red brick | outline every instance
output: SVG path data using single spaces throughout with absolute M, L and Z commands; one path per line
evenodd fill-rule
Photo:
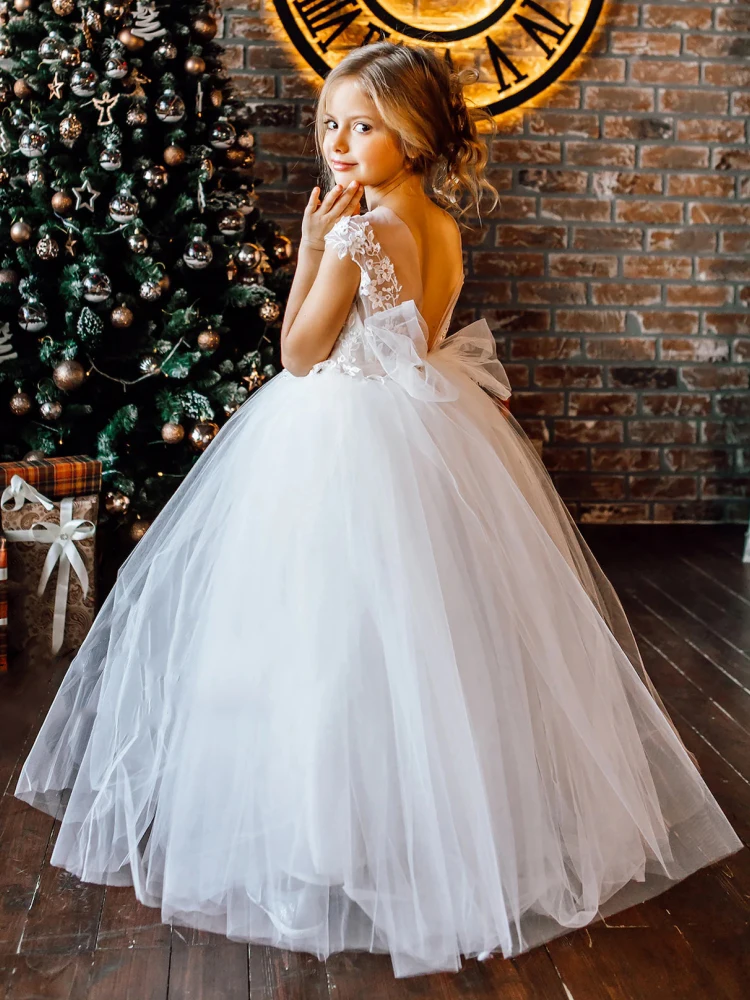
M 279 97 L 286 100 L 292 100 L 314 98 L 319 88 L 319 77 L 315 74 L 298 71 L 290 74 L 279 74 Z
M 681 311 L 645 311 L 638 314 L 641 327 L 644 332 L 649 333 L 678 334 L 688 335 L 698 333 L 699 319 L 698 313 Z
M 709 91 L 701 90 L 678 89 L 678 90 L 665 89 L 658 92 L 658 106 L 660 110 L 669 112 L 707 114 L 726 114 L 728 107 L 728 93 L 713 93 Z
M 653 90 L 646 88 L 625 87 L 618 85 L 612 86 L 587 86 L 584 91 L 584 107 L 593 110 L 616 111 L 649 112 L 654 109 L 655 103 Z
M 711 166 L 718 170 L 750 170 L 750 149 L 738 149 L 715 148 L 711 150 Z
M 516 391 L 513 395 L 513 414 L 556 416 L 564 413 L 565 398 L 563 392 L 546 392 Z
M 561 159 L 561 143 L 552 141 L 548 142 L 543 142 L 531 140 L 494 140 L 491 144 L 491 158 L 498 163 L 559 163 Z
M 714 203 L 701 202 L 689 204 L 688 208 L 691 223 L 697 224 L 720 225 L 738 226 L 750 224 L 750 205 L 734 203 Z
M 705 319 L 705 332 L 715 334 L 727 336 L 740 335 L 750 335 L 750 313 L 733 313 L 719 312 L 706 314 Z
M 590 499 L 600 498 L 601 499 L 616 500 L 625 497 L 625 486 L 624 477 L 587 474 L 585 475 L 556 475 L 555 480 L 555 485 L 561 497 L 582 497 Z
M 561 419 L 554 422 L 554 437 L 555 443 L 560 444 L 567 442 L 578 443 L 621 443 L 624 439 L 623 421 L 614 419 L 569 419 Z
M 615 212 L 617 221 L 633 223 L 660 224 L 679 224 L 682 220 L 683 205 L 679 202 L 661 201 L 657 200 L 639 201 L 633 201 L 617 200 L 615 207 Z
M 627 256 L 623 258 L 623 273 L 626 278 L 640 278 L 648 280 L 658 280 L 667 279 L 686 280 L 690 278 L 692 273 L 692 263 L 690 258 L 680 257 L 661 257 L 650 255 L 642 256 Z
M 607 310 L 560 310 L 556 313 L 557 330 L 586 333 L 619 333 L 625 331 L 625 313 L 621 311 Z
M 567 142 L 566 147 L 568 163 L 574 166 L 602 166 L 631 167 L 635 166 L 635 147 L 631 145 L 599 142 L 593 143 L 585 143 Z
M 696 427 L 694 423 L 678 420 L 632 420 L 628 421 L 628 429 L 629 441 L 655 444 L 659 443 L 670 444 L 681 443 L 685 444 L 694 443 L 697 438 Z
M 654 285 L 639 285 L 630 283 L 613 282 L 591 285 L 592 302 L 597 305 L 646 305 L 658 303 L 660 299 L 660 286 Z
M 513 183 L 513 174 L 511 169 L 493 166 L 488 166 L 485 174 L 490 183 L 498 189 L 498 191 L 511 189 Z
M 654 230 L 649 232 L 647 242 L 647 250 L 662 252 L 707 253 L 715 251 L 716 247 L 716 233 L 707 230 L 695 228 L 688 229 Z
M 544 103 L 547 108 L 564 108 L 573 109 L 581 107 L 581 89 L 579 85 L 569 82 L 558 84 L 546 91 Z
M 602 136 L 607 139 L 633 139 L 638 141 L 651 140 L 666 140 L 672 138 L 674 129 L 672 121 L 664 118 L 620 115 L 609 115 L 604 117 Z
M 689 499 L 697 496 L 697 484 L 694 477 L 663 476 L 630 476 L 630 495 L 635 498 L 644 498 L 665 497 L 675 499 Z
M 527 113 L 528 129 L 530 133 L 547 136 L 552 135 L 569 135 L 593 138 L 598 138 L 600 133 L 599 121 L 596 115 L 558 111 L 549 111 L 535 110 Z
M 724 31 L 732 33 L 741 32 L 747 33 L 750 28 L 750 12 L 741 7 L 735 8 L 730 8 L 717 11 L 715 26 L 718 31 Z
M 276 79 L 275 75 L 258 73 L 246 74 L 232 73 L 230 79 L 237 94 L 242 97 L 250 97 L 254 100 L 261 98 L 271 98 L 275 96 Z
M 667 177 L 667 193 L 672 196 L 693 197 L 710 197 L 719 198 L 732 196 L 734 189 L 734 181 L 731 177 L 702 174 L 678 174 Z
M 592 184 L 593 192 L 601 198 L 611 198 L 618 195 L 641 195 L 660 194 L 662 190 L 662 177 L 657 174 L 605 171 L 598 171 L 593 175 Z
M 544 273 L 544 257 L 540 254 L 508 254 L 490 251 L 474 251 L 472 255 L 473 268 L 475 275 L 483 277 L 492 276 L 502 277 L 517 276 L 530 276 L 541 277 Z
M 698 260 L 696 264 L 696 275 L 699 280 L 712 281 L 722 280 L 733 281 L 741 281 L 750 280 L 750 260 L 746 258 L 728 257 L 726 258 L 703 258 Z
M 731 468 L 731 461 L 730 452 L 725 449 L 694 447 L 690 448 L 665 448 L 663 452 L 666 466 L 672 471 L 692 471 L 709 470 L 713 471 Z
M 750 253 L 750 232 L 746 231 L 738 232 L 733 232 L 722 232 L 720 235 L 720 249 L 722 253 L 734 253 L 739 254 L 746 253 Z
M 716 502 L 702 501 L 688 501 L 679 503 L 653 503 L 653 523 L 709 522 L 724 520 L 726 513 Z
M 570 278 L 581 277 L 594 277 L 601 278 L 617 276 L 617 258 L 613 256 L 597 255 L 593 254 L 585 255 L 563 254 L 554 253 L 549 255 L 549 274 L 554 277 L 566 277 Z M 585 295 L 582 301 L 585 301 Z
M 645 27 L 658 28 L 668 28 L 678 30 L 709 30 L 711 25 L 711 10 L 705 7 L 690 7 L 681 3 L 673 5 L 647 5 L 643 7 L 642 22 Z
M 608 26 L 628 27 L 633 27 L 638 24 L 639 10 L 639 5 L 632 3 L 626 3 L 610 2 L 607 7 L 607 16 L 606 18 Z
M 750 114 L 750 92 L 740 92 L 732 94 L 732 102 L 731 113 L 735 115 L 745 115 Z
M 568 412 L 569 416 L 629 416 L 636 413 L 637 401 L 635 394 L 629 392 L 615 393 L 611 391 L 601 392 L 578 392 L 574 391 L 569 393 Z
M 578 508 L 579 513 L 576 519 L 583 524 L 599 524 L 636 523 L 650 521 L 649 515 L 649 505 L 644 503 L 625 503 L 611 504 L 601 503 L 596 504 L 590 503 L 579 503 Z
M 547 337 L 519 337 L 512 338 L 511 347 L 511 358 L 536 358 L 549 359 L 572 358 L 581 357 L 581 347 L 580 338 L 547 336 Z
M 683 60 L 636 60 L 631 67 L 631 76 L 634 81 L 642 83 L 663 84 L 674 84 L 685 86 L 699 83 L 699 63 Z
M 613 250 L 639 250 L 643 245 L 643 234 L 640 229 L 621 227 L 604 227 L 578 228 L 574 229 L 572 245 L 574 250 L 592 250 L 596 251 Z
M 536 205 L 535 198 L 504 195 L 500 197 L 497 205 L 490 211 L 484 213 L 489 217 L 518 220 L 519 219 L 534 218 L 536 214 Z
M 621 448 L 602 448 L 598 447 L 591 450 L 591 460 L 592 468 L 603 471 L 656 471 L 660 470 L 659 449 Z
M 585 471 L 588 466 L 588 450 L 584 448 L 563 447 L 559 448 L 545 447 L 544 452 L 544 464 L 550 473 L 558 471 Z
M 462 300 L 466 302 L 475 302 L 485 306 L 495 304 L 504 304 L 510 302 L 512 285 L 509 281 L 502 282 L 496 280 L 480 281 L 467 278 L 463 288 Z M 472 316 L 467 314 L 467 322 L 471 322 Z M 456 317 L 460 316 L 460 310 L 456 310 Z
M 660 393 L 642 392 L 641 397 L 641 404 L 644 415 L 681 417 L 692 416 L 705 416 L 711 413 L 711 396 L 707 394 L 699 394 L 695 393 L 685 394 L 677 392 Z
M 743 362 L 750 361 L 750 339 L 740 338 L 733 342 L 733 361 Z
M 685 339 L 669 338 L 664 338 L 660 341 L 661 355 L 661 360 L 678 361 L 684 360 L 702 362 L 716 362 L 728 360 L 729 348 L 726 341 L 721 341 L 715 338 L 703 338 L 694 337 Z
M 586 304 L 586 284 L 575 282 L 540 282 L 518 282 L 518 301 L 527 304 Z
M 599 200 L 588 198 L 556 198 L 542 197 L 540 204 L 540 216 L 563 220 L 588 221 L 609 221 L 611 212 L 610 203 Z
M 549 249 L 560 249 L 565 247 L 567 231 L 564 227 L 529 225 L 499 225 L 496 231 L 496 246 L 526 247 L 539 247 Z
M 253 41 L 271 41 L 275 39 L 274 31 L 270 23 L 257 15 L 255 17 L 234 15 L 229 22 L 229 30 L 228 35 L 234 38 L 241 38 Z
M 262 132 L 257 135 L 259 149 L 265 155 L 269 154 L 288 157 L 303 156 L 314 157 L 315 153 L 314 146 L 307 135 L 298 132 L 276 131 Z
M 589 174 L 583 171 L 577 171 L 538 169 L 529 168 L 520 170 L 518 174 L 518 182 L 520 186 L 528 188 L 544 193 L 585 193 Z
M 601 388 L 603 384 L 602 369 L 600 365 L 561 365 L 537 364 L 534 371 L 534 380 L 540 387 L 580 387 Z
M 294 69 L 296 65 L 290 50 L 287 46 L 262 43 L 248 45 L 246 49 L 246 64 L 249 68 L 266 70 L 285 69 L 289 70 Z
M 719 119 L 691 119 L 677 121 L 677 140 L 689 142 L 742 143 L 744 136 L 743 122 Z
M 589 58 L 584 57 L 577 62 L 575 74 L 577 80 L 594 80 L 615 83 L 625 81 L 626 61 L 622 59 L 597 57 Z
M 590 359 L 605 360 L 654 360 L 656 356 L 656 342 L 654 338 L 641 337 L 637 338 L 613 338 L 587 339 L 585 343 L 586 357 Z
M 486 318 L 491 328 L 495 332 L 514 334 L 519 333 L 525 335 L 531 332 L 542 332 L 550 329 L 550 313 L 545 310 L 531 310 L 525 309 L 509 310 L 495 309 L 493 310 L 482 310 L 482 317 Z
M 719 306 L 725 304 L 731 298 L 731 289 L 724 285 L 676 285 L 667 287 L 666 301 L 669 306 Z
M 663 169 L 668 168 L 679 169 L 684 168 L 709 167 L 709 150 L 698 146 L 656 145 L 643 145 L 640 151 L 640 160 L 641 166 Z
M 715 407 L 718 414 L 730 417 L 739 417 L 743 418 L 750 417 L 750 396 L 746 393 L 736 393 L 726 394 L 722 393 L 715 398 Z
M 512 388 L 523 388 L 527 387 L 531 384 L 530 379 L 529 365 L 525 364 L 513 364 L 505 362 L 504 366 L 505 370 L 508 375 Z
M 496 119 L 497 127 L 497 134 L 502 136 L 523 135 L 524 131 L 524 122 L 523 113 L 519 108 L 508 112 Z
M 661 33 L 641 31 L 612 31 L 610 35 L 610 46 L 613 54 L 656 56 L 680 55 L 681 36 L 678 32 L 670 33 Z
M 721 87 L 742 88 L 750 86 L 750 67 L 731 64 L 714 63 L 705 65 L 704 74 L 704 82 L 710 85 Z
M 703 497 L 750 497 L 750 477 L 744 478 L 735 476 L 719 477 L 705 477 L 700 477 L 701 487 L 701 493 Z
M 686 53 L 706 59 L 719 59 L 730 58 L 737 53 L 737 43 L 741 40 L 728 36 L 705 34 L 693 34 L 685 37 L 684 44 Z

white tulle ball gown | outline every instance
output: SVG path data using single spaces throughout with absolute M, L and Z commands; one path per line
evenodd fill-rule
M 341 218 L 325 238 L 362 268 L 359 292 L 330 357 L 302 378 L 283 371 L 257 391 L 228 421 L 127 560 L 64 680 L 23 767 L 15 795 L 62 819 L 51 862 L 90 882 L 132 886 L 139 901 L 160 908 L 162 920 L 324 957 L 344 949 L 390 953 L 395 977 L 461 968 L 464 956 L 513 955 L 658 894 L 691 873 L 743 847 L 690 757 L 648 678 L 621 605 L 516 419 L 498 401 L 511 393 L 488 326 L 483 319 L 445 337 L 461 285 L 454 290 L 434 347 L 428 352 L 416 244 L 406 223 L 383 205 L 361 216 Z

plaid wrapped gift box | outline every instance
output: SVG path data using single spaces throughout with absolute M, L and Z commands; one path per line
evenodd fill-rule
M 0 493 L 9 486 L 14 475 L 18 475 L 51 500 L 58 500 L 70 496 L 77 496 L 98 493 L 102 490 L 102 462 L 84 455 L 74 455 L 48 458 L 32 461 L 6 462 L 0 464 Z
M 2 494 L 0 502 L 3 532 L 9 547 L 8 597 L 9 617 L 13 624 L 9 637 L 12 649 L 20 649 L 41 639 L 55 654 L 78 650 L 95 618 L 95 537 L 99 498 L 97 494 L 64 498 L 55 504 L 16 474 Z
M 8 668 L 8 616 L 7 593 L 7 546 L 6 539 L 0 535 L 0 673 L 6 672 Z

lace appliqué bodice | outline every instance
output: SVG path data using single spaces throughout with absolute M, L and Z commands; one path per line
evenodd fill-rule
M 348 375 L 382 381 L 387 377 L 377 359 L 368 349 L 364 339 L 364 320 L 371 315 L 397 306 L 402 288 L 396 277 L 393 263 L 383 251 L 369 218 L 357 216 L 342 216 L 325 236 L 325 243 L 334 246 L 340 260 L 348 254 L 361 269 L 360 284 L 352 306 L 328 358 L 312 366 L 310 375 L 333 367 Z

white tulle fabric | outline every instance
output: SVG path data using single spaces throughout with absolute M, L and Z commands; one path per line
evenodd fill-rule
M 511 393 L 489 329 L 479 320 L 426 351 L 426 328 L 413 297 L 379 310 L 359 294 L 331 357 L 301 379 L 284 371 L 263 386 L 227 422 L 126 562 L 64 680 L 21 772 L 15 795 L 62 818 L 51 861 L 88 881 L 133 886 L 138 900 L 161 909 L 161 919 L 323 957 L 344 949 L 389 953 L 396 977 L 461 968 L 462 958 L 497 949 L 508 957 L 655 895 L 698 869 L 743 847 L 691 759 L 647 676 L 623 610 L 522 428 L 498 401 Z M 330 241 L 375 225 L 377 215 L 339 226 Z

